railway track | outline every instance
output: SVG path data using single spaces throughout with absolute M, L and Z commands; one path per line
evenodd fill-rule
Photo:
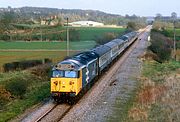
M 73 106 L 72 105 L 64 104 L 54 104 L 53 106 L 45 111 L 41 112 L 41 116 L 40 114 L 37 118 L 36 116 L 36 120 L 32 115 L 32 120 L 31 118 L 22 120 L 24 122 L 41 122 L 54 121 L 56 122 L 62 120 L 63 117 L 70 111 Z M 136 47 L 138 41 L 135 41 L 135 44 L 132 44 L 130 48 L 133 49 Z M 126 51 L 128 52 L 124 55 L 127 55 L 124 57 L 127 57 L 130 53 L 132 51 Z M 139 35 L 139 37 L 141 37 L 144 31 L 142 31 Z M 116 68 L 115 70 L 112 72 L 116 71 Z M 121 64 L 123 61 L 122 59 Z M 115 73 L 111 73 L 113 74 Z
M 72 107 L 72 105 L 64 104 L 56 104 L 55 106 L 48 110 L 42 115 L 35 120 L 34 122 L 43 122 L 52 121 L 52 120 L 56 122 L 61 120 L 69 111 Z
M 35 122 L 39 122 L 47 115 L 54 109 L 58 106 L 57 105 L 56 103 L 53 107 L 48 110 L 38 118 L 35 120 Z
M 18 121 L 27 122 L 45 122 L 49 121 L 47 122 L 53 121 L 53 122 L 55 121 L 56 122 L 61 120 L 69 111 L 72 107 L 74 105 L 64 104 L 52 104 L 54 105 L 49 105 L 51 106 L 45 109 L 44 110 L 43 106 L 39 108 L 39 109 L 28 115 L 24 118 L 22 120 L 18 120 Z

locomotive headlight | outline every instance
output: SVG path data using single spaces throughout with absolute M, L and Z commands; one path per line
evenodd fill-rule
M 65 83 L 63 80 L 62 84 L 64 85 Z

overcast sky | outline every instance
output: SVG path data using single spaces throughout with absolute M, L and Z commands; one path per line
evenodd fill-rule
M 15 7 L 31 6 L 34 7 L 47 7 L 63 9 L 87 9 L 98 10 L 103 11 L 108 13 L 124 15 L 127 14 L 132 15 L 134 14 L 142 16 L 154 16 L 158 13 L 160 13 L 164 16 L 172 15 L 171 14 L 172 12 L 176 12 L 180 17 L 180 0 L 0 0 L 0 7 L 5 7 L 10 6 L 14 8 Z

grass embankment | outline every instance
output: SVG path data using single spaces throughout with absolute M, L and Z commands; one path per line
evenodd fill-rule
M 129 97 L 122 100 L 123 99 L 116 99 L 116 103 L 115 106 L 117 107 L 114 112 L 114 117 L 117 117 L 115 118 L 111 118 L 107 121 L 131 122 L 172 122 L 170 121 L 179 122 L 180 120 L 180 116 L 179 118 L 180 113 L 179 110 L 180 100 L 179 96 L 180 92 L 180 62 L 170 61 L 162 64 L 155 61 L 145 61 L 143 65 L 143 69 L 141 77 L 137 78 L 138 81 L 136 85 L 134 90 L 129 93 Z
M 126 105 L 125 103 L 125 108 L 129 108 L 124 110 L 124 115 L 126 118 L 125 117 L 124 121 L 139 122 L 150 121 L 148 122 L 154 121 L 161 122 L 170 122 L 172 121 L 179 122 L 180 120 L 179 114 L 180 115 L 179 109 L 180 101 L 179 97 L 180 91 L 180 62 L 171 60 L 171 53 L 172 49 L 170 44 L 171 44 L 172 40 L 169 40 L 168 38 L 161 34 L 157 31 L 153 30 L 151 33 L 151 44 L 148 49 L 150 49 L 144 55 L 139 57 L 144 60 L 143 69 L 141 76 L 139 79 L 139 85 L 137 88 L 136 92 L 135 92 L 131 95 L 132 97 Z M 152 60 L 155 59 L 156 61 Z M 157 62 L 162 62 L 160 63 Z
M 158 121 L 168 122 L 172 121 L 176 122 L 180 121 L 179 115 L 180 113 L 178 109 L 178 108 L 180 101 L 179 97 L 180 91 L 179 85 L 180 85 L 179 80 L 180 82 L 180 64 L 179 62 L 171 61 L 165 63 L 161 63 L 146 61 L 145 63 L 144 61 L 142 76 L 139 78 L 140 82 L 140 86 L 138 92 L 137 91 L 135 98 L 131 101 L 133 101 L 133 103 L 128 111 L 128 115 L 126 120 L 129 121 L 135 122 L 136 121 L 142 122 L 143 121 Z
M 22 113 L 28 108 L 40 102 L 49 96 L 50 88 L 49 80 L 48 76 L 49 72 L 49 66 L 43 66 L 39 67 L 24 71 L 20 71 L 5 73 L 0 73 L 0 121 L 2 122 L 7 121 L 18 115 Z
M 151 49 L 141 56 L 140 55 L 141 59 L 145 61 L 143 67 L 143 69 L 141 77 L 137 79 L 139 81 L 136 86 L 133 92 L 129 93 L 130 98 L 126 98 L 125 102 L 120 101 L 116 103 L 117 108 L 115 112 L 116 120 L 124 122 L 152 122 L 150 121 L 157 122 L 180 122 L 180 116 L 179 118 L 180 113 L 179 108 L 180 104 L 180 100 L 179 96 L 180 92 L 180 62 L 171 60 L 171 53 L 172 49 L 170 45 L 172 41 L 163 35 L 158 32 L 153 30 L 151 33 L 151 44 L 148 49 Z
M 128 113 L 129 109 L 133 106 L 134 99 L 135 99 L 137 91 L 138 91 L 139 85 L 140 84 L 135 84 L 137 85 L 133 86 L 133 90 L 132 90 L 125 95 L 122 95 L 125 97 L 117 97 L 115 101 L 115 105 L 114 103 L 113 108 L 114 106 L 113 111 L 113 116 L 107 119 L 109 120 L 106 121 L 111 122 L 129 122 L 128 119 Z M 125 94 L 125 90 L 124 92 L 121 94 Z M 128 90 L 127 87 L 126 90 Z M 131 85 L 130 87 L 132 87 Z

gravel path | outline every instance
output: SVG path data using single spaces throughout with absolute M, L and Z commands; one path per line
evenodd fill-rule
M 143 53 L 146 50 L 147 46 L 147 39 L 148 33 L 145 32 L 140 38 L 142 39 L 138 41 L 132 46 L 136 46 L 133 51 L 126 54 L 114 65 L 110 68 L 109 73 L 102 76 L 98 82 L 94 84 L 94 85 L 89 92 L 85 95 L 83 97 L 68 113 L 61 121 L 64 122 L 69 121 L 67 122 L 72 122 L 76 121 L 81 122 L 96 122 L 94 121 L 103 122 L 109 120 L 109 118 L 115 117 L 112 112 L 116 109 L 122 109 L 120 108 L 115 108 L 115 103 L 118 97 L 118 99 L 122 102 L 126 102 L 126 99 L 128 99 L 129 95 L 134 89 L 137 82 L 136 78 L 140 75 L 141 67 L 142 63 L 137 57 Z

